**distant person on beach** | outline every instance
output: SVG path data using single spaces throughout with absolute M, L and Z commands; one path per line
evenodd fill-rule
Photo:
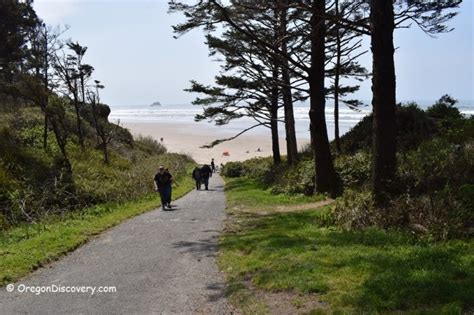
M 166 172 L 164 166 L 160 166 L 159 171 L 155 174 L 154 181 L 155 189 L 160 195 L 162 207 L 163 210 L 171 209 L 170 205 L 171 199 L 171 195 L 172 175 L 168 172 Z
M 211 163 L 211 167 L 213 174 L 216 170 L 216 166 L 215 165 L 214 158 L 212 158 Z
M 210 177 L 212 177 L 212 171 L 209 165 L 205 164 L 201 169 L 201 182 L 205 185 L 205 189 L 208 190 L 209 180 Z
M 163 136 L 162 138 L 161 136 L 160 141 L 163 142 L 164 140 Z
M 195 181 L 196 186 L 196 190 L 200 190 L 201 186 L 201 171 L 199 167 L 197 167 L 193 170 L 192 175 L 192 177 Z

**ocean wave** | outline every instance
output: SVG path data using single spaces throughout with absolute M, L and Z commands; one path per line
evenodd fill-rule
M 193 105 L 165 105 L 158 107 L 128 107 L 112 108 L 110 119 L 111 121 L 134 122 L 151 122 L 155 121 L 160 122 L 166 121 L 171 122 L 193 122 L 196 115 L 202 113 L 202 107 Z M 339 110 L 339 121 L 341 125 L 348 125 L 352 126 L 356 124 L 372 111 L 370 107 L 364 107 L 359 110 L 354 110 L 342 105 Z M 304 124 L 309 123 L 309 107 L 300 104 L 294 106 L 294 115 L 296 123 L 300 122 Z M 464 103 L 457 106 L 464 115 L 474 115 L 474 106 L 469 103 Z M 326 108 L 325 113 L 328 124 L 334 123 L 334 108 L 330 103 Z M 247 124 L 254 121 L 253 119 L 246 117 L 239 119 L 238 125 Z M 284 112 L 282 108 L 279 112 L 280 117 L 284 117 Z

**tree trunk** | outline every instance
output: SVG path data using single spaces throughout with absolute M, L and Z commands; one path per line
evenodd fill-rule
M 288 69 L 288 63 L 289 62 L 285 61 L 282 67 L 282 80 L 284 85 L 282 89 L 283 99 L 285 118 L 285 127 L 287 144 L 288 164 L 293 165 L 298 162 L 298 151 L 296 135 L 294 114 L 293 105 L 292 94 L 290 84 L 290 79 Z
M 337 51 L 336 62 L 334 88 L 335 88 L 334 93 L 334 117 L 335 129 L 334 129 L 336 149 L 339 154 L 341 151 L 340 145 L 339 124 L 339 97 L 340 77 L 341 55 L 341 43 L 339 23 L 336 23 L 336 47 Z M 339 15 L 339 1 L 337 0 L 335 2 L 335 12 L 337 19 Z
M 312 29 L 311 42 L 311 66 L 309 75 L 310 95 L 310 109 L 309 114 L 311 125 L 312 148 L 314 153 L 314 158 L 316 175 L 315 182 L 315 191 L 321 193 L 328 193 L 332 196 L 337 195 L 337 176 L 333 165 L 333 161 L 329 145 L 325 115 L 325 40 L 326 30 L 325 21 L 323 17 L 325 10 L 325 0 L 313 0 L 312 9 L 311 25 Z
M 48 48 L 49 50 L 48 43 L 48 31 L 46 26 L 44 26 L 44 62 L 43 67 L 44 65 L 44 75 L 43 82 L 46 94 L 44 98 L 44 116 L 45 114 L 44 121 L 43 146 L 45 150 L 47 149 L 48 139 L 48 115 L 46 109 L 48 105 L 49 101 L 49 61 Z
M 44 121 L 43 142 L 43 147 L 46 151 L 47 147 L 48 141 L 48 114 L 46 109 L 48 105 L 49 101 L 49 82 L 47 66 L 45 66 L 44 85 L 45 90 L 46 94 L 43 101 L 44 102 L 43 106 L 44 110 Z
M 79 143 L 81 147 L 82 151 L 85 147 L 84 144 L 84 138 L 82 126 L 82 123 L 80 115 L 80 107 L 79 109 L 80 103 L 77 88 L 77 82 L 75 82 L 75 91 L 73 94 L 74 99 L 73 101 L 75 109 L 76 114 L 77 130 Z
M 396 84 L 394 60 L 394 47 L 393 43 L 394 23 L 394 9 L 392 0 L 379 0 L 375 1 L 371 1 L 371 13 L 370 17 L 372 26 L 371 47 L 373 55 L 373 69 L 372 84 L 373 98 L 372 102 L 373 110 L 373 144 L 372 187 L 376 203 L 380 205 L 384 204 L 387 200 L 387 195 L 391 190 L 392 184 L 396 171 L 396 121 L 395 117 L 396 109 Z
M 77 100 L 74 100 L 74 103 L 76 115 L 77 128 L 78 136 L 79 143 L 82 149 L 84 149 L 84 141 L 82 129 L 82 124 L 80 116 L 79 105 Z
M 279 91 L 277 82 L 278 80 L 278 66 L 275 64 L 273 68 L 273 74 L 272 72 L 273 80 L 273 85 L 271 95 L 271 107 L 270 111 L 271 117 L 271 121 L 270 125 L 272 137 L 272 143 L 273 161 L 275 165 L 276 165 L 281 163 L 281 159 L 279 143 L 278 124 L 278 97 Z
M 61 152 L 63 159 L 69 162 L 68 156 L 67 154 L 66 147 L 67 141 L 62 137 L 61 132 L 58 126 L 56 121 L 54 119 L 51 119 L 51 123 L 53 130 L 54 136 L 55 134 L 56 141 Z
M 102 146 L 104 157 L 104 162 L 105 164 L 109 164 L 108 148 L 107 144 L 107 140 L 104 136 L 102 139 Z
M 296 135 L 295 124 L 292 95 L 288 59 L 282 56 L 281 60 L 282 82 L 282 91 L 285 119 L 285 126 L 287 146 L 287 161 L 289 165 L 295 165 L 298 161 L 298 151 Z M 283 55 L 287 55 L 287 41 L 286 37 L 287 33 L 287 1 L 279 1 L 279 17 L 280 23 L 279 38 L 281 41 L 281 50 Z
M 81 86 L 82 102 L 84 106 L 86 104 L 85 89 L 84 74 L 81 74 L 80 81 Z

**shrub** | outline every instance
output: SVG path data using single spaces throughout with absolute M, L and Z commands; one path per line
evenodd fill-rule
M 436 125 L 438 131 L 438 135 L 449 140 L 451 143 L 460 144 L 473 137 L 473 126 L 472 124 L 473 118 L 467 119 L 463 116 L 459 109 L 454 106 L 459 102 L 448 95 L 445 95 L 432 106 L 427 109 L 427 114 L 432 118 Z
M 358 229 L 378 225 L 382 222 L 382 213 L 375 207 L 372 193 L 368 191 L 361 191 L 347 190 L 341 197 L 337 199 L 336 206 L 333 213 L 334 221 L 340 226 L 346 229 Z
M 426 111 L 428 115 L 436 120 L 440 127 L 445 128 L 449 128 L 451 123 L 464 119 L 462 115 L 458 108 L 454 106 L 459 102 L 448 95 L 444 95 L 432 106 L 427 109 Z
M 228 177 L 232 178 L 236 177 L 240 177 L 244 175 L 244 167 L 242 162 L 229 162 L 224 165 L 224 166 L 221 171 L 222 171 L 222 175 Z
M 417 149 L 402 156 L 400 161 L 399 174 L 404 187 L 413 193 L 422 193 L 435 192 L 443 188 L 447 185 L 454 188 L 458 188 L 467 183 L 474 183 L 474 143 L 467 143 L 464 145 L 456 145 L 451 143 L 445 139 L 436 139 L 424 143 Z
M 263 185 L 268 186 L 272 184 L 275 179 L 276 169 L 271 158 L 267 157 L 266 158 L 261 157 L 255 158 L 242 162 L 244 170 L 244 175 L 257 180 Z M 279 168 L 283 168 L 285 166 L 279 166 Z
M 396 117 L 398 130 L 397 139 L 397 148 L 401 151 L 405 152 L 409 150 L 415 149 L 423 142 L 429 140 L 435 136 L 444 137 L 449 137 L 450 141 L 455 143 L 459 143 L 468 129 L 469 119 L 466 119 L 455 106 L 457 101 L 446 95 L 425 111 L 421 109 L 414 103 L 402 104 L 397 106 Z M 372 114 L 365 117 L 348 132 L 341 137 L 341 148 L 344 153 L 354 153 L 361 150 L 369 151 L 372 146 Z
M 255 158 L 240 162 L 229 162 L 225 164 L 222 170 L 222 175 L 229 177 L 236 177 L 247 176 L 253 179 L 258 180 L 261 184 L 268 185 L 272 183 L 274 179 L 274 171 L 275 171 L 272 160 L 271 158 L 263 158 Z
M 360 151 L 352 155 L 342 155 L 338 157 L 335 161 L 335 168 L 338 173 L 345 188 L 353 188 L 363 186 L 367 186 L 370 179 L 371 169 L 371 156 L 368 152 Z
M 44 130 L 42 126 L 38 125 L 30 127 L 21 129 L 19 133 L 19 137 L 20 137 L 23 143 L 23 146 L 41 148 L 43 144 L 43 136 Z
M 147 153 L 147 154 L 154 155 L 158 155 L 166 153 L 167 151 L 166 147 L 153 138 L 149 136 L 144 136 L 140 135 L 134 140 L 134 144 L 136 148 Z
M 474 212 L 472 211 L 474 203 L 474 146 L 468 143 L 463 146 L 455 145 L 443 138 L 425 142 L 419 148 L 400 157 L 399 174 L 398 179 L 400 194 L 392 196 L 390 201 L 384 208 L 376 209 L 373 204 L 371 195 L 358 180 L 360 176 L 364 176 L 364 171 L 359 172 L 359 167 L 351 168 L 350 160 L 359 160 L 355 155 L 351 157 L 341 157 L 338 163 L 343 181 L 362 191 L 349 190 L 338 200 L 334 214 L 336 223 L 344 227 L 350 229 L 369 227 L 375 225 L 381 227 L 394 227 L 402 229 L 407 229 L 413 232 L 435 240 L 443 240 L 448 238 L 469 236 L 473 234 Z
M 362 150 L 370 150 L 372 143 L 372 113 L 366 116 L 346 133 L 340 137 L 341 150 L 344 153 L 350 154 Z
M 311 160 L 303 160 L 298 163 L 295 167 L 287 168 L 282 169 L 281 173 L 276 177 L 279 178 L 273 182 L 272 192 L 276 194 L 282 193 L 291 195 L 296 194 L 312 195 L 314 193 L 315 183 L 314 184 L 315 178 L 314 162 Z
M 124 128 L 119 125 L 113 124 L 109 124 L 109 128 L 113 128 L 114 132 L 114 139 L 116 142 L 124 144 L 129 146 L 133 146 L 134 144 L 134 139 L 132 135 L 128 129 Z M 158 143 L 159 145 L 159 152 L 166 153 L 166 149 L 163 145 Z M 161 153 L 156 153 L 159 154 Z
M 430 118 L 428 114 L 417 106 L 416 103 L 410 103 L 397 107 L 397 126 L 398 130 L 397 139 L 397 146 L 399 150 L 404 151 L 415 149 L 422 143 L 430 138 L 438 132 L 435 125 L 434 121 Z

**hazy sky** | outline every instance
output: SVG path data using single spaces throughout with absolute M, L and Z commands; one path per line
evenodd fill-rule
M 109 105 L 148 105 L 155 101 L 165 104 L 189 103 L 196 96 L 182 90 L 189 87 L 189 80 L 194 79 L 204 83 L 211 83 L 219 68 L 218 63 L 212 61 L 204 44 L 203 32 L 195 31 L 187 34 L 178 39 L 174 39 L 171 26 L 184 19 L 180 14 L 167 14 L 167 1 L 113 0 L 35 0 L 34 6 L 39 16 L 49 25 L 69 25 L 70 29 L 64 36 L 88 47 L 85 61 L 96 67 L 94 78 L 102 81 L 106 88 L 102 93 L 102 100 Z M 397 99 L 402 100 L 430 100 L 439 98 L 443 94 L 448 93 L 461 100 L 474 100 L 474 66 L 473 35 L 474 0 L 464 0 L 460 13 L 450 24 L 455 30 L 451 33 L 439 35 L 436 39 L 430 38 L 417 28 L 397 30 L 395 44 L 399 48 L 396 53 L 397 88 Z M 366 82 L 356 97 L 366 100 L 371 99 L 370 82 Z M 371 66 L 370 53 L 360 61 L 370 70 Z

